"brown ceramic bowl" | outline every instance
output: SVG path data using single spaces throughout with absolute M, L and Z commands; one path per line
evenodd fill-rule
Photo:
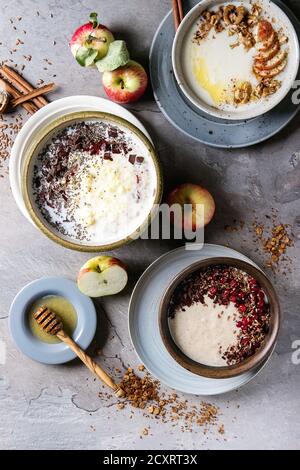
M 280 305 L 275 291 L 270 281 L 261 270 L 244 261 L 232 258 L 220 257 L 216 257 L 196 262 L 183 270 L 176 276 L 166 290 L 161 300 L 159 312 L 159 319 L 160 333 L 165 346 L 172 357 L 183 367 L 193 373 L 202 376 L 210 378 L 228 378 L 236 376 L 249 371 L 263 363 L 271 353 L 275 345 L 279 330 L 280 324 Z M 238 268 L 252 276 L 256 279 L 265 293 L 270 305 L 270 311 L 271 317 L 269 330 L 264 341 L 258 350 L 254 354 L 237 365 L 220 367 L 210 366 L 199 363 L 191 359 L 180 350 L 172 338 L 169 327 L 168 309 L 171 297 L 176 287 L 189 275 L 199 270 L 216 265 L 226 265 Z

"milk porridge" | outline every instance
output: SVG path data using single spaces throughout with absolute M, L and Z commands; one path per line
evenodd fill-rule
M 67 127 L 51 140 L 39 155 L 34 169 L 33 184 L 33 194 L 37 205 L 43 217 L 64 236 L 93 244 L 103 244 L 121 240 L 134 232 L 145 220 L 151 210 L 155 197 L 157 186 L 155 166 L 148 150 L 132 131 L 106 122 L 79 122 Z
M 169 307 L 169 328 L 174 341 L 184 354 L 195 361 L 202 364 L 217 367 L 237 364 L 254 354 L 261 345 L 268 330 L 270 317 L 269 304 L 263 291 L 256 280 L 246 273 L 236 268 L 221 265 L 212 267 L 202 271 L 198 271 L 189 276 L 177 286 L 172 296 Z
M 190 30 L 184 42 L 182 56 L 184 74 L 189 85 L 195 95 L 209 105 L 221 109 L 231 111 L 238 106 L 244 105 L 248 107 L 255 106 L 256 100 L 265 99 L 278 91 L 281 86 L 288 59 L 288 38 L 274 18 L 268 18 L 260 6 L 249 2 L 233 2 L 229 4 L 225 4 L 217 10 L 206 10 Z

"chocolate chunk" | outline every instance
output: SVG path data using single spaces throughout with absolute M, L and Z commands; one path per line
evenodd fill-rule
M 111 147 L 112 147 L 112 152 L 116 154 L 122 153 L 121 152 L 121 145 L 113 143 Z
M 137 160 L 138 163 L 142 163 L 144 161 L 144 157 L 140 156 L 138 156 L 136 160 Z
M 132 154 L 130 154 L 128 159 L 129 163 L 134 164 L 136 159 L 136 155 Z
M 118 135 L 118 130 L 115 128 L 110 128 L 108 131 L 108 136 L 111 137 L 116 138 Z

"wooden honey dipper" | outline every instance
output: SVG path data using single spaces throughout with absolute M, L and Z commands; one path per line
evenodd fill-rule
M 81 360 L 90 370 L 93 373 L 109 387 L 112 389 L 117 397 L 124 397 L 125 393 L 121 387 L 115 383 L 111 377 L 90 357 L 83 351 L 63 329 L 63 323 L 57 318 L 56 314 L 45 306 L 41 306 L 33 315 L 40 327 L 49 334 L 58 336 L 57 337 L 62 341 L 68 345 L 77 355 Z

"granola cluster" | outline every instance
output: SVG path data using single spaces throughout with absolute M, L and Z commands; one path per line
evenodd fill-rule
M 233 45 L 243 44 L 247 50 L 255 45 L 255 40 L 252 29 L 259 21 L 262 9 L 256 4 L 252 6 L 251 12 L 247 11 L 245 7 L 232 5 L 222 6 L 221 5 L 217 11 L 206 10 L 201 14 L 199 26 L 195 34 L 194 39 L 195 42 L 200 43 L 201 40 L 205 39 L 211 30 L 214 29 L 217 33 L 227 29 L 229 37 L 230 36 L 238 35 L 238 42 Z

